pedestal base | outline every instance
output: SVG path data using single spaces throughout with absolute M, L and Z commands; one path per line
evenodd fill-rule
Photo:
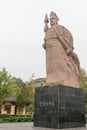
M 85 108 L 84 97 L 84 93 L 82 89 L 75 88 L 64 86 L 53 85 L 51 86 L 37 87 L 35 90 L 35 107 L 34 122 L 34 126 L 37 127 L 54 128 L 58 129 L 63 128 L 83 127 L 85 127 Z

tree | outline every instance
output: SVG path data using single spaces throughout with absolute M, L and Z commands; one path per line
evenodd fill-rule
M 16 83 L 19 88 L 21 88 L 25 86 L 25 84 L 21 78 L 19 78 L 13 77 L 14 80 L 16 80 Z
M 16 105 L 19 111 L 22 111 L 24 107 L 25 103 L 23 94 L 21 93 L 20 92 L 17 96 L 16 101 Z
M 34 81 L 32 76 L 30 79 L 30 80 L 25 83 L 26 84 L 21 90 L 25 101 L 25 105 L 26 111 L 27 113 L 29 109 L 30 111 L 30 108 L 32 108 L 33 111 L 34 107 L 34 90 L 35 92 L 34 85 Z M 32 107 L 30 107 L 31 105 Z
M 87 77 L 86 72 L 82 67 L 80 70 L 80 80 L 79 81 L 80 87 L 86 89 L 87 85 Z
M 34 80 L 30 80 L 29 83 L 27 80 L 26 84 L 27 85 L 23 87 L 22 90 L 23 95 L 26 103 L 29 104 L 34 103 Z
M 10 75 L 8 75 L 8 73 L 5 69 L 4 67 L 0 72 L 0 106 L 1 106 L 5 98 L 8 97 L 11 93 L 10 88 L 8 84 L 9 84 Z
M 85 70 L 81 68 L 80 73 L 80 81 L 79 79 L 80 88 L 84 89 L 85 94 L 87 94 L 87 78 L 86 71 Z
M 19 89 L 16 83 L 16 82 L 10 74 L 9 75 L 5 68 L 3 68 L 0 72 L 0 107 L 1 107 L 5 99 L 6 98 L 10 96 L 11 95 L 16 94 L 17 91 L 19 91 Z
M 79 80 L 80 88 L 82 88 L 84 90 L 85 96 L 85 111 L 87 114 L 87 75 L 85 70 L 81 68 L 80 71 L 80 82 Z

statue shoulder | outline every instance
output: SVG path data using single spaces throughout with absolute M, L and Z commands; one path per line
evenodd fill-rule
M 67 28 L 62 25 L 59 25 L 60 30 L 62 30 L 63 34 L 66 36 L 73 37 L 71 33 Z
M 67 44 L 67 47 L 65 48 L 67 48 L 71 47 L 72 49 L 70 50 L 73 50 L 74 46 L 73 48 L 73 38 L 71 33 L 67 28 L 63 26 L 58 24 L 59 25 L 55 25 L 54 28 L 58 36 L 59 37 L 64 41 L 62 42 Z
M 57 32 L 57 34 L 63 35 L 64 31 L 63 26 L 58 24 L 55 24 L 55 26 L 54 24 L 52 28 Z
M 73 37 L 70 31 L 65 27 L 61 25 L 60 24 L 61 31 L 62 29 L 63 36 L 66 41 L 68 41 L 68 43 L 73 45 Z

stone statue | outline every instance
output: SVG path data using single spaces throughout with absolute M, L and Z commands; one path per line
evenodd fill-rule
M 58 24 L 59 19 L 56 14 L 55 12 L 51 12 L 50 17 L 50 27 L 48 26 L 49 20 L 47 14 L 46 15 L 44 21 L 45 25 L 44 29 L 45 35 L 43 47 L 46 51 L 46 81 L 47 85 L 57 84 L 58 85 L 64 85 L 79 88 L 79 81 L 80 69 L 80 65 L 78 57 L 73 51 L 74 50 L 73 43 L 73 38 L 71 33 L 63 26 Z

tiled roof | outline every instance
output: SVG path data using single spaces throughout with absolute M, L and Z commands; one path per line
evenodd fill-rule
M 6 97 L 5 101 L 14 101 L 15 103 L 16 99 L 16 96 L 11 96 L 7 98 Z

